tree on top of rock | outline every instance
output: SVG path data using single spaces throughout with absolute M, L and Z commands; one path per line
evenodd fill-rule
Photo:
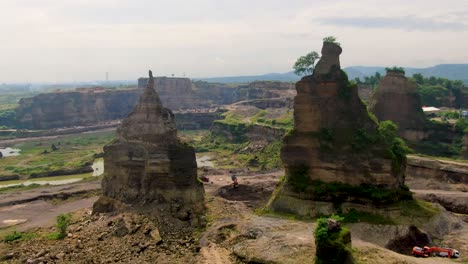
M 336 37 L 332 36 L 327 36 L 329 37 L 325 37 L 323 40 L 323 42 L 326 42 L 335 44 L 339 46 L 341 46 L 341 44 L 336 41 L 337 39 Z
M 293 66 L 294 71 L 296 75 L 300 76 L 303 75 L 303 76 L 310 75 L 312 74 L 314 70 L 316 65 L 316 61 L 321 58 L 320 57 L 319 55 L 316 51 L 312 51 L 307 54 L 298 58 Z M 341 44 L 336 41 L 336 37 L 332 36 L 328 36 L 323 39 L 324 44 L 325 43 L 332 43 L 338 46 L 341 46 L 339 45 Z
M 318 53 L 314 51 L 310 52 L 304 56 L 299 57 L 293 66 L 293 67 L 295 74 L 300 76 L 303 75 L 308 75 L 312 74 L 315 66 L 315 63 L 320 57 Z

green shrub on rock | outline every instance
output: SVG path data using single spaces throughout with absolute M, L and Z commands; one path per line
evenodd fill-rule
M 349 230 L 341 225 L 343 218 L 335 215 L 332 215 L 329 219 L 323 218 L 318 219 L 316 228 L 314 233 L 316 248 L 316 253 L 315 264 L 334 264 L 353 263 L 351 249 L 351 234 Z

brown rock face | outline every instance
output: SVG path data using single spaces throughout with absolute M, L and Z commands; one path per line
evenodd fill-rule
M 377 117 L 381 121 L 390 120 L 398 124 L 400 136 L 401 136 L 409 140 L 415 139 L 415 137 L 411 135 L 411 131 L 420 131 L 424 130 L 425 118 L 422 108 L 421 98 L 417 92 L 417 84 L 414 82 L 406 78 L 403 73 L 392 72 L 390 71 L 381 81 L 372 98 L 370 105 L 371 110 Z
M 87 91 L 81 91 L 61 92 L 41 94 L 30 98 L 24 98 L 20 100 L 19 105 L 16 111 L 18 127 L 33 129 L 43 129 L 63 127 L 80 126 L 95 125 L 99 122 L 124 118 L 135 106 L 142 91 L 136 90 L 103 91 L 90 89 Z
M 170 110 L 162 106 L 158 95 L 154 88 L 154 80 L 150 71 L 150 77 L 148 85 L 134 110 L 123 121 L 117 132 L 119 138 L 104 148 L 104 156 L 106 173 L 102 182 L 103 196 L 95 205 L 95 211 L 101 208 L 113 208 L 107 205 L 109 198 L 131 206 L 157 207 L 166 212 L 170 212 L 172 216 L 182 220 L 196 220 L 204 211 L 204 193 L 203 186 L 197 181 L 197 165 L 193 148 L 182 143 L 178 140 L 174 116 Z
M 205 98 L 200 98 L 196 96 L 192 82 L 189 78 L 161 77 L 154 78 L 155 88 L 165 106 L 172 110 L 195 108 L 198 107 L 206 106 Z M 139 88 L 144 88 L 149 78 L 138 78 L 138 84 Z
M 304 77 L 296 85 L 297 95 L 294 101 L 294 112 L 295 126 L 293 132 L 285 137 L 281 155 L 286 171 L 286 180 L 279 192 L 270 202 L 272 210 L 287 211 L 303 215 L 325 214 L 330 213 L 326 207 L 323 211 L 315 206 L 315 201 L 321 201 L 328 202 L 332 200 L 322 196 L 318 197 L 314 186 L 319 183 L 335 183 L 346 184 L 350 186 L 372 186 L 389 190 L 398 190 L 403 186 L 405 162 L 393 166 L 391 154 L 378 137 L 377 123 L 370 118 L 364 105 L 358 97 L 357 87 L 349 83 L 346 75 L 340 68 L 339 56 L 342 48 L 332 43 L 324 43 L 321 59 L 318 63 L 313 75 Z M 341 202 L 353 200 L 352 194 L 345 194 Z

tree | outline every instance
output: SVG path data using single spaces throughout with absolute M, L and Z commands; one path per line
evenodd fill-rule
M 320 58 L 319 54 L 317 52 L 313 51 L 303 56 L 299 57 L 293 66 L 294 71 L 296 75 L 308 75 L 312 74 L 314 69 L 316 60 Z
M 335 40 L 337 40 L 336 37 L 332 36 L 327 36 L 329 37 L 325 37 L 323 40 L 323 42 L 332 43 L 338 45 L 338 46 L 342 45 Z
M 389 72 L 393 72 L 398 73 L 405 74 L 405 72 L 404 68 L 395 66 L 393 67 L 389 67 L 385 68 L 385 69 L 387 73 Z
M 418 73 L 414 74 L 413 73 L 413 78 L 416 82 L 418 84 L 423 84 L 424 82 L 424 78 L 422 74 Z

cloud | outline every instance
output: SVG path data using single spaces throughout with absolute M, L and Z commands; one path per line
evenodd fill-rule
M 400 17 L 331 17 L 318 19 L 322 24 L 327 25 L 363 28 L 375 28 L 398 29 L 409 31 L 464 31 L 468 30 L 468 24 L 460 22 L 446 21 L 442 21 L 432 18 L 426 18 L 410 16 L 404 16 Z
M 110 72 L 113 78 L 134 79 L 150 67 L 159 74 L 185 72 L 192 77 L 203 76 L 245 75 L 288 71 L 296 58 L 312 50 L 320 50 L 323 36 L 336 35 L 345 49 L 342 58 L 343 65 L 396 65 L 429 66 L 442 58 L 452 62 L 467 62 L 465 52 L 468 39 L 468 1 L 454 0 L 344 0 L 235 0 L 170 0 L 0 0 L 0 59 L 0 82 L 19 81 L 34 81 L 85 80 L 102 78 L 104 72 Z

